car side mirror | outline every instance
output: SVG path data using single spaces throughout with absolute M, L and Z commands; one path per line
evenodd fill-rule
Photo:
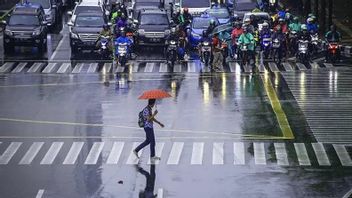
M 69 26 L 73 26 L 73 22 L 71 21 L 70 21 L 66 24 Z
M 57 8 L 57 5 L 55 4 L 51 6 L 53 7 L 51 8 Z
M 3 19 L 0 23 L 3 25 L 7 25 L 7 22 L 4 20 Z
M 107 23 L 108 26 L 112 26 L 112 23 L 110 22 Z
M 67 13 L 70 17 L 71 16 L 73 15 L 72 11 L 68 11 Z
M 138 24 L 140 22 L 136 19 L 134 20 L 133 21 L 134 24 Z

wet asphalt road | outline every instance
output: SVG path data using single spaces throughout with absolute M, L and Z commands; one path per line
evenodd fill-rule
M 90 68 L 79 69 L 77 74 L 73 73 L 81 60 L 89 58 L 89 63 L 96 62 L 94 54 L 71 57 L 66 24 L 49 36 L 48 53 L 38 56 L 34 49 L 18 48 L 15 55 L 4 56 L 0 46 L 0 55 L 4 62 L 16 62 L 10 70 L 0 74 L 0 184 L 0 197 L 53 197 L 57 198 L 110 197 L 126 198 L 149 197 L 156 194 L 160 197 L 190 198 L 195 197 L 214 198 L 237 197 L 318 197 L 346 197 L 352 188 L 351 133 L 351 80 L 352 72 L 349 58 L 339 65 L 312 64 L 301 67 L 296 66 L 292 71 L 280 65 L 277 71 L 266 63 L 266 72 L 259 74 L 247 73 L 227 65 L 224 73 L 199 73 L 199 66 L 192 68 L 190 64 L 182 65 L 180 72 L 172 73 L 170 68 L 162 72 L 161 55 L 151 50 L 137 58 L 138 67 L 132 66 L 117 75 L 104 71 L 105 65 L 98 64 L 99 69 L 92 73 L 84 74 Z M 144 149 L 139 160 L 135 159 L 131 151 L 137 143 L 143 141 L 144 133 L 137 125 L 138 112 L 144 107 L 146 102 L 136 99 L 145 89 L 161 88 L 172 94 L 172 98 L 157 102 L 158 118 L 165 124 L 165 128 L 156 127 L 157 153 L 162 159 L 155 165 L 149 161 L 149 148 Z M 59 63 L 58 67 L 47 74 L 29 72 L 34 62 L 45 62 L 47 68 L 49 62 Z M 67 74 L 58 74 L 59 68 L 72 60 L 78 61 Z M 10 74 L 21 62 L 28 64 L 18 74 Z M 142 60 L 152 61 L 153 67 Z M 159 61 L 155 66 L 153 60 Z

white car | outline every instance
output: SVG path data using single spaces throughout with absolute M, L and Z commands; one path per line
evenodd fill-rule
M 174 10 L 175 12 L 177 9 L 181 9 L 182 12 L 183 8 L 188 8 L 190 14 L 192 15 L 199 16 L 206 11 L 206 10 L 211 8 L 211 0 L 196 0 L 198 1 L 192 0 L 173 0 Z
M 78 3 L 75 7 L 71 13 L 71 11 L 67 12 L 69 16 L 70 14 L 71 16 L 71 21 L 69 21 L 73 24 L 74 23 L 76 18 L 79 13 L 85 13 L 90 12 L 99 13 L 103 13 L 103 15 L 108 16 L 109 16 L 110 13 L 106 13 L 102 5 L 99 0 L 83 0 L 82 2 Z

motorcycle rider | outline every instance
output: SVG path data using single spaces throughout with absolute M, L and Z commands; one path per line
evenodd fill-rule
M 127 52 L 130 57 L 131 53 L 130 55 L 131 51 L 130 51 L 132 43 L 131 41 L 126 35 L 126 33 L 124 29 L 123 28 L 120 32 L 120 36 L 115 40 L 115 47 L 116 49 L 114 50 L 118 50 L 117 49 L 120 44 L 126 43 L 127 45 Z
M 109 41 L 108 46 L 107 46 L 110 51 L 111 49 L 111 45 L 112 33 L 109 26 L 106 24 L 103 25 L 103 29 L 100 33 L 100 36 L 98 37 L 109 37 Z M 95 47 L 100 48 L 100 42 L 97 42 L 97 46 Z M 100 40 L 100 39 L 101 38 L 97 39 Z
M 336 30 L 336 26 L 334 24 L 330 26 L 330 31 L 328 31 L 325 35 L 325 39 L 327 43 L 339 43 L 341 40 L 341 34 Z M 338 49 L 337 53 L 337 57 L 339 61 L 340 59 L 340 52 Z M 326 60 L 328 60 L 328 49 L 326 52 Z
M 250 25 L 251 25 L 255 28 L 253 29 L 258 29 L 258 22 L 256 16 L 253 14 L 251 14 L 250 17 Z
M 252 57 L 253 60 L 255 60 L 255 42 L 254 37 L 250 31 L 249 30 L 247 26 L 244 26 L 243 28 L 243 32 L 240 36 L 238 40 L 238 43 L 241 48 L 242 48 L 242 45 L 248 45 L 249 58 L 250 57 Z
M 297 36 L 301 29 L 302 24 L 299 22 L 298 17 L 294 17 L 292 21 L 289 25 L 289 32 L 296 32 L 296 37 L 292 34 L 288 34 L 293 36 L 289 36 L 289 40 L 288 41 L 290 52 L 293 54 L 295 54 L 297 50 Z
M 290 31 L 294 31 L 298 33 L 299 32 L 301 31 L 301 25 L 303 25 L 299 22 L 298 17 L 295 16 L 292 21 L 289 25 L 289 29 Z
M 183 7 L 183 12 L 181 16 L 181 20 L 179 20 L 184 22 L 182 22 L 185 28 L 186 27 L 191 23 L 191 22 L 193 18 L 191 14 L 190 14 L 188 9 L 186 6 L 184 9 Z
M 179 40 L 179 39 L 178 35 L 176 31 L 176 27 L 172 27 L 170 30 L 170 34 L 166 37 L 165 46 L 165 53 L 167 56 L 167 52 L 168 46 L 169 45 L 171 41 L 175 41 L 177 45 Z
M 287 47 L 286 40 L 286 36 L 283 32 L 281 26 L 277 26 L 276 29 L 277 30 L 273 33 L 272 38 L 273 42 L 276 39 L 278 39 L 280 43 L 280 47 L 278 49 L 279 60 L 281 60 L 284 54 L 288 54 L 286 52 Z
M 216 26 L 216 24 L 215 20 L 211 19 L 209 23 L 209 25 L 206 31 L 207 35 L 210 35 L 212 33 Z
M 232 42 L 232 48 L 233 56 L 236 60 L 238 55 L 237 45 L 237 41 L 240 36 L 243 32 L 243 29 L 241 23 L 237 22 L 235 22 L 234 29 L 233 29 L 231 34 Z
M 244 18 L 244 22 L 243 27 L 244 25 L 247 29 L 247 31 L 253 35 L 255 32 L 255 28 L 251 23 L 251 19 L 250 18 L 246 18 L 245 20 Z
M 301 26 L 301 30 L 298 34 L 298 40 L 306 40 L 310 41 L 311 40 L 310 33 L 308 31 L 307 25 L 303 24 Z
M 288 30 L 289 30 L 285 20 L 284 18 L 279 18 L 278 23 L 279 21 L 278 25 L 275 26 L 274 30 L 277 31 L 280 26 L 281 31 L 286 34 L 287 32 L 288 34 Z
M 207 31 L 205 30 L 203 30 L 201 39 L 200 40 L 197 49 L 198 47 L 198 51 L 199 57 L 200 57 L 202 62 L 204 62 L 202 55 L 201 48 L 201 46 L 203 42 L 207 42 L 211 43 L 212 41 L 212 40 L 207 33 Z
M 307 28 L 308 32 L 312 34 L 317 33 L 319 28 L 315 21 L 315 19 L 314 19 L 315 17 L 309 17 L 307 20 Z
M 178 25 L 182 22 L 180 20 L 181 18 L 181 11 L 179 7 L 177 7 L 175 14 L 173 16 L 173 20 L 176 25 Z

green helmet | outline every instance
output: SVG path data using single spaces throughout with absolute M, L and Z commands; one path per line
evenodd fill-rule
M 211 19 L 209 23 L 211 24 L 209 25 L 215 25 L 215 20 L 213 19 Z
M 307 31 L 307 25 L 306 24 L 302 24 L 301 27 L 302 32 L 303 31 Z

